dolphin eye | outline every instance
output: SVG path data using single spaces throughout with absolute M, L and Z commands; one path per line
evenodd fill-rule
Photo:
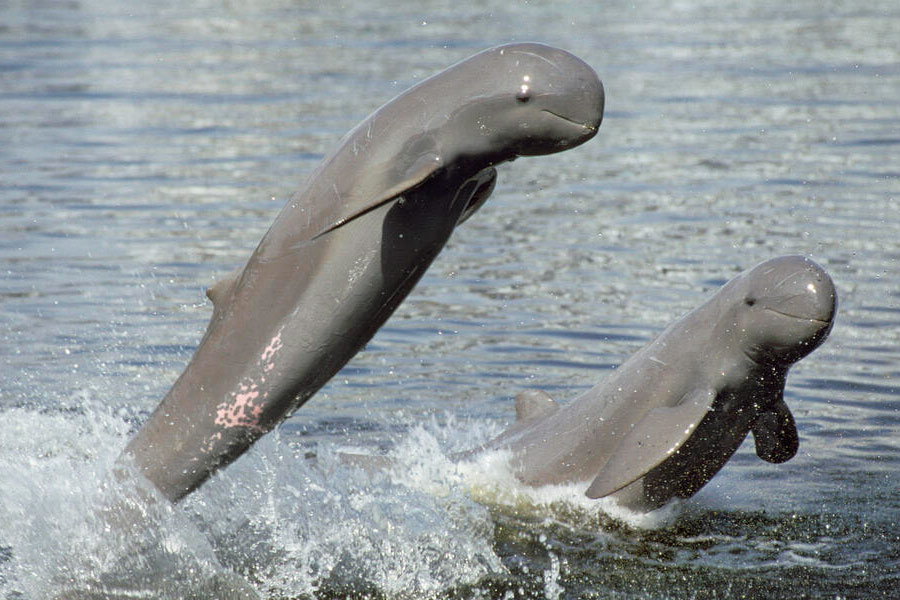
M 522 103 L 527 103 L 531 98 L 531 90 L 529 86 L 523 83 L 516 94 L 516 100 Z
M 756 301 L 756 299 L 752 297 L 748 297 L 744 300 L 746 305 L 751 307 L 755 305 Z

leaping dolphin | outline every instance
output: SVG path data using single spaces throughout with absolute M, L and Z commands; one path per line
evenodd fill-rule
M 245 266 L 207 292 L 215 307 L 207 331 L 182 375 L 125 449 L 143 473 L 173 502 L 183 497 L 286 418 L 325 384 L 373 335 L 406 296 L 447 241 L 454 227 L 476 211 L 494 189 L 497 165 L 520 156 L 550 154 L 575 147 L 594 137 L 602 119 L 605 92 L 595 72 L 582 60 L 565 51 L 540 44 L 522 43 L 491 48 L 455 65 L 402 93 L 351 130 L 283 209 Z
M 802 256 L 786 256 L 768 260 L 732 279 L 709 300 L 674 323 L 614 371 L 612 375 L 565 406 L 560 406 L 538 391 L 520 395 L 516 403 L 518 421 L 496 439 L 466 456 L 492 449 L 511 449 L 513 469 L 521 481 L 534 486 L 584 481 L 588 498 L 612 496 L 622 505 L 637 510 L 650 510 L 661 507 L 674 497 L 690 498 L 722 468 L 751 431 L 758 456 L 777 464 L 792 459 L 798 448 L 798 435 L 793 417 L 782 397 L 789 367 L 819 346 L 831 331 L 838 299 L 832 280 L 819 265 Z

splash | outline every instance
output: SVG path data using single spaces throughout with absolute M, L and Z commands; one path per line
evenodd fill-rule
M 604 519 L 615 518 L 646 528 L 667 522 L 666 517 L 627 514 L 608 502 L 589 501 L 576 486 L 528 488 L 514 479 L 503 453 L 488 454 L 475 463 L 457 464 L 449 456 L 496 434 L 495 424 L 435 420 L 402 436 L 390 453 L 395 469 L 369 470 L 343 464 L 339 456 L 348 440 L 343 436 L 322 440 L 314 447 L 316 459 L 308 460 L 309 446 L 300 446 L 296 437 L 275 431 L 179 505 L 171 505 L 134 472 L 119 480 L 108 476 L 132 429 L 129 416 L 113 412 L 84 392 L 73 408 L 54 412 L 22 408 L 4 410 L 0 440 L 0 597 L 157 598 L 254 598 L 357 594 L 402 598 L 433 598 L 494 579 L 509 580 L 509 567 L 497 553 L 497 519 L 514 514 L 515 528 L 552 519 L 569 527 L 602 530 Z M 549 598 L 565 597 L 566 562 L 551 540 L 540 543 L 545 563 L 540 594 Z M 173 571 L 184 575 L 172 582 Z
M 511 453 L 501 450 L 484 453 L 469 461 L 458 463 L 449 458 L 453 453 L 476 446 L 496 436 L 501 429 L 494 423 L 460 423 L 449 417 L 443 425 L 434 420 L 423 426 L 414 428 L 408 435 L 390 454 L 397 464 L 393 471 L 396 477 L 410 487 L 416 487 L 434 494 L 441 494 L 441 486 L 450 482 L 466 490 L 469 497 L 486 506 L 525 518 L 545 518 L 549 516 L 575 527 L 602 529 L 614 521 L 636 529 L 657 529 L 670 525 L 681 511 L 679 503 L 672 503 L 658 510 L 646 513 L 636 512 L 620 506 L 612 498 L 590 499 L 585 494 L 586 484 L 582 482 L 536 487 L 528 486 L 519 481 L 510 467 Z
M 430 598 L 449 588 L 474 584 L 505 569 L 492 548 L 493 523 L 487 510 L 467 496 L 464 489 L 448 485 L 439 496 L 406 485 L 383 473 L 373 474 L 341 465 L 335 458 L 337 445 L 323 444 L 316 464 L 306 460 L 307 449 L 275 432 L 180 505 L 172 505 L 159 496 L 155 488 L 132 471 L 120 479 L 108 476 L 130 434 L 131 423 L 88 398 L 75 410 L 52 412 L 14 408 L 1 413 L 6 424 L 0 434 L 0 597 L 154 598 L 159 599 L 293 597 L 352 590 L 393 597 Z
M 87 392 L 77 394 L 75 405 L 54 412 L 16 408 L 3 411 L 4 427 L 0 429 L 0 543 L 5 560 L 0 559 L 0 597 L 49 598 L 185 598 L 204 590 L 216 590 L 217 597 L 240 599 L 256 597 L 251 588 L 219 563 L 211 547 L 183 513 L 159 496 L 154 487 L 134 472 L 120 481 L 112 475 L 116 458 L 131 430 L 127 420 L 94 403 Z M 181 573 L 177 581 L 166 574 Z
M 388 472 L 370 472 L 342 464 L 338 445 L 320 445 L 314 464 L 304 458 L 304 454 L 276 431 L 230 469 L 227 477 L 219 477 L 187 501 L 187 508 L 203 516 L 211 504 L 220 507 L 216 518 L 200 517 L 208 537 L 216 542 L 222 562 L 257 582 L 265 596 L 300 596 L 338 590 L 368 590 L 393 597 L 430 598 L 451 587 L 474 584 L 489 575 L 506 571 L 492 548 L 493 523 L 487 510 L 467 496 L 464 489 L 449 483 L 437 495 L 393 479 Z

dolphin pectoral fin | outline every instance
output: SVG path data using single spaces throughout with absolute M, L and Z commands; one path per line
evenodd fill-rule
M 639 479 L 670 457 L 688 440 L 712 406 L 717 394 L 711 389 L 701 389 L 687 396 L 677 405 L 669 407 L 657 407 L 647 412 L 616 447 L 612 455 L 586 491 L 586 495 L 593 499 L 605 497 L 616 492 Z
M 495 188 L 497 173 L 493 167 L 489 167 L 479 172 L 471 179 L 466 183 L 473 182 L 476 184 L 476 188 L 467 201 L 467 205 L 462 214 L 457 222 L 457 226 L 463 223 L 485 203 Z
M 516 417 L 517 421 L 523 421 L 533 419 L 547 414 L 559 408 L 559 406 L 547 393 L 539 390 L 528 390 L 518 394 L 515 399 Z
M 783 399 L 779 399 L 774 405 L 761 413 L 754 422 L 751 428 L 754 437 L 756 452 L 759 457 L 768 462 L 777 464 L 785 462 L 795 455 L 799 446 L 799 439 L 794 419 Z
M 367 198 L 348 198 L 338 217 L 328 226 L 309 239 L 314 240 L 341 227 L 354 220 L 398 198 L 420 186 L 436 172 L 441 166 L 441 160 L 439 155 L 432 153 L 428 153 L 418 157 L 408 169 L 404 170 L 402 177 L 389 177 L 397 180 L 377 194 Z

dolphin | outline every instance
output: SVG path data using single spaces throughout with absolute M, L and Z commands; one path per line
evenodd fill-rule
M 703 304 L 669 326 L 660 335 L 621 365 L 605 380 L 562 407 L 543 392 L 529 391 L 516 399 L 517 422 L 493 441 L 460 457 L 468 459 L 486 450 L 511 450 L 512 467 L 520 481 L 533 486 L 585 481 L 585 494 L 592 499 L 611 496 L 621 505 L 641 512 L 659 508 L 673 498 L 690 498 L 723 467 L 751 431 L 755 440 L 756 454 L 767 462 L 782 463 L 793 457 L 799 448 L 795 421 L 783 398 L 788 368 L 820 345 L 831 331 L 837 305 L 836 290 L 828 274 L 812 260 L 799 256 L 782 256 L 762 263 L 732 279 Z
M 549 154 L 573 148 L 594 137 L 602 120 L 604 89 L 592 67 L 566 51 L 534 42 L 499 46 L 477 54 L 425 80 L 390 101 L 349 132 L 284 207 L 246 264 L 207 291 L 214 308 L 208 328 L 183 373 L 126 447 L 121 460 L 130 460 L 173 503 L 201 485 L 213 472 L 242 454 L 254 441 L 284 420 L 321 388 L 368 341 L 404 299 L 445 244 L 455 226 L 470 217 L 492 193 L 496 179 L 495 166 L 522 156 Z

